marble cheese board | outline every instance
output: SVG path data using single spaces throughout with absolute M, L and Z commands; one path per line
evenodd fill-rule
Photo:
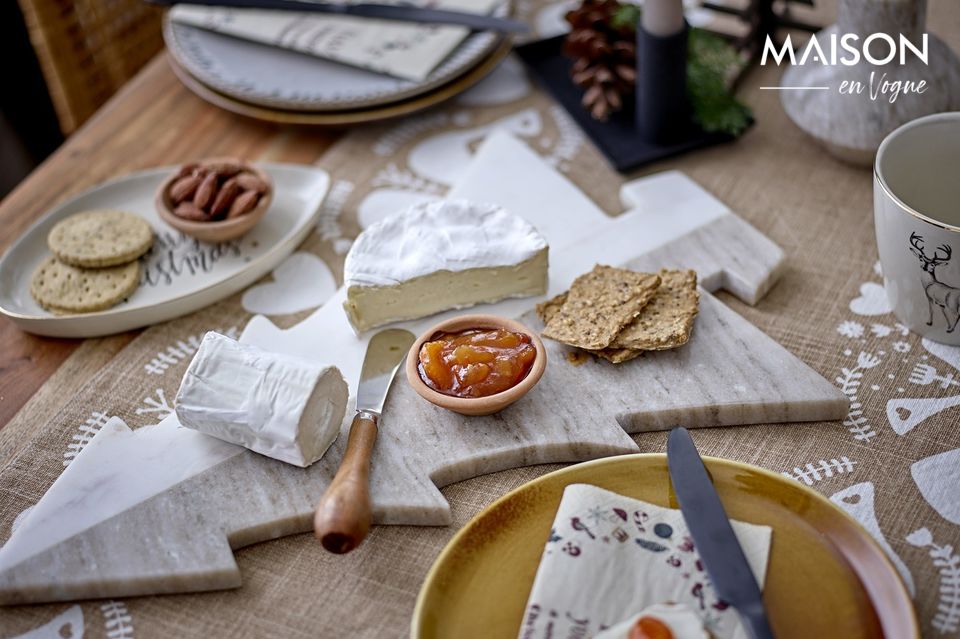
M 702 287 L 701 310 L 690 342 L 679 350 L 648 354 L 621 367 L 595 360 L 577 366 L 565 359 L 567 347 L 547 341 L 549 365 L 541 382 L 527 397 L 495 416 L 465 418 L 423 402 L 401 376 L 387 399 L 372 463 L 371 488 L 376 524 L 447 525 L 451 509 L 437 487 L 497 470 L 529 464 L 576 461 L 639 451 L 629 433 L 670 428 L 841 419 L 849 403 L 838 389 L 709 293 L 722 288 L 753 305 L 773 286 L 785 259 L 779 248 L 682 173 L 664 172 L 625 184 L 620 193 L 627 212 L 611 218 L 521 142 L 504 133 L 493 133 L 482 145 L 470 167 L 450 196 L 496 202 L 530 220 L 551 244 L 549 294 L 560 292 L 597 261 L 640 269 L 681 266 L 697 269 Z M 239 587 L 242 579 L 231 550 L 257 542 L 310 530 L 313 508 L 338 467 L 345 445 L 345 429 L 323 459 L 303 470 L 182 428 L 173 415 L 158 424 L 133 431 L 116 417 L 103 427 L 28 515 L 0 553 L 0 603 L 9 604 Z M 339 365 L 354 392 L 367 339 L 355 337 L 342 311 L 343 290 L 297 326 L 282 330 L 263 317 L 255 317 L 241 334 L 242 341 Z M 532 327 L 541 327 L 532 310 L 536 298 L 479 306 L 478 311 L 517 317 Z M 416 332 L 437 321 L 438 316 L 402 325 Z

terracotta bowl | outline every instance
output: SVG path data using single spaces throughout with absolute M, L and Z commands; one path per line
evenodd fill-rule
M 465 415 L 474 416 L 489 415 L 500 411 L 517 401 L 536 385 L 544 373 L 547 361 L 547 356 L 543 343 L 535 332 L 517 321 L 486 314 L 475 314 L 456 317 L 440 322 L 423 333 L 414 343 L 408 354 L 405 369 L 408 381 L 412 387 L 421 397 L 438 406 Z M 526 377 L 510 389 L 486 397 L 474 398 L 460 398 L 441 393 L 429 387 L 422 379 L 419 372 L 419 353 L 423 344 L 441 332 L 458 332 L 476 328 L 500 328 L 529 336 L 536 351 L 536 356 L 532 366 Z
M 169 195 L 169 188 L 177 178 L 177 172 L 173 172 L 159 187 L 155 196 L 155 207 L 161 219 L 169 225 L 185 234 L 203 242 L 218 243 L 236 239 L 251 230 L 262 218 L 271 204 L 274 190 L 273 181 L 267 173 L 244 161 L 233 158 L 211 158 L 198 161 L 199 165 L 227 162 L 239 164 L 246 171 L 253 173 L 267 184 L 267 191 L 262 194 L 256 207 L 252 210 L 234 219 L 204 222 L 183 219 L 173 213 L 173 205 Z

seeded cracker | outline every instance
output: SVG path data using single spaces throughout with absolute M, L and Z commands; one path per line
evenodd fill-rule
M 47 239 L 50 250 L 63 264 L 92 268 L 98 268 L 128 263 L 138 258 L 150 249 L 153 243 L 153 233 L 149 224 L 141 218 L 130 213 L 104 209 L 77 213 L 57 223 L 51 230 Z
M 567 300 L 567 293 L 565 292 L 541 303 L 536 306 L 536 312 L 538 316 L 545 325 L 553 318 Z
M 607 360 L 615 364 L 626 362 L 642 355 L 646 351 L 612 347 L 596 351 L 591 351 L 592 354 Z
M 573 283 L 561 308 L 554 313 L 543 332 L 543 336 L 569 345 L 590 350 L 599 350 L 609 347 L 622 328 L 633 320 L 654 295 L 660 283 L 660 278 L 656 275 L 597 265 L 592 271 L 578 277 Z
M 87 269 L 63 264 L 54 257 L 49 257 L 38 267 L 33 276 L 31 284 L 31 294 L 40 305 L 49 310 L 60 313 L 89 312 L 110 308 L 124 299 L 138 287 L 140 270 L 138 261 L 122 265 L 99 269 Z
M 675 348 L 687 343 L 691 334 L 695 318 L 698 313 L 699 298 L 696 272 L 692 270 L 670 270 L 663 269 L 659 273 L 662 283 L 653 298 L 640 314 L 618 334 L 611 344 L 613 349 L 650 350 L 663 350 Z

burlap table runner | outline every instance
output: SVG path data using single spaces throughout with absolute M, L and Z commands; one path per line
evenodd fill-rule
M 783 279 L 754 309 L 721 292 L 720 298 L 845 391 L 854 403 L 846 422 L 724 428 L 694 431 L 702 453 L 748 462 L 780 472 L 833 497 L 881 541 L 915 589 L 917 610 L 926 637 L 956 636 L 960 627 L 960 520 L 958 407 L 951 408 L 960 349 L 954 349 L 953 365 L 927 352 L 918 337 L 900 329 L 881 296 L 873 235 L 871 174 L 834 161 L 787 120 L 775 96 L 756 87 L 777 82 L 777 71 L 769 67 L 750 74 L 742 93 L 757 112 L 758 124 L 739 142 L 660 163 L 641 173 L 680 168 L 785 249 L 789 262 Z M 132 428 L 155 423 L 171 411 L 171 400 L 199 337 L 209 329 L 240 330 L 255 310 L 320 304 L 340 280 L 343 256 L 360 227 L 357 219 L 411 198 L 444 193 L 484 134 L 495 126 L 509 129 L 547 158 L 608 212 L 620 213 L 616 190 L 620 181 L 562 111 L 530 84 L 513 62 L 480 88 L 441 108 L 396 123 L 362 128 L 347 135 L 319 163 L 334 179 L 320 224 L 295 257 L 298 269 L 308 269 L 318 292 L 304 300 L 285 289 L 260 289 L 245 299 L 240 294 L 192 315 L 146 330 L 97 373 L 97 349 L 83 348 L 68 363 L 71 379 L 88 374 L 78 393 L 51 415 L 50 406 L 60 406 L 56 385 L 69 386 L 62 375 L 55 376 L 28 407 L 1 432 L 0 451 L 7 453 L 0 475 L 0 539 L 7 539 L 18 514 L 33 505 L 107 416 L 120 415 Z M 329 556 L 309 534 L 283 538 L 237 551 L 244 587 L 233 591 L 0 609 L 0 636 L 9 637 L 49 623 L 47 636 L 91 637 L 401 637 L 407 634 L 415 597 L 429 566 L 452 533 L 493 499 L 557 466 L 539 466 L 506 471 L 458 483 L 442 490 L 452 505 L 454 524 L 448 528 L 376 527 L 365 545 L 348 556 Z M 666 437 L 660 432 L 636 437 L 642 451 L 663 451 Z M 308 313 L 270 316 L 283 327 L 294 324 Z M 904 418 L 923 405 L 930 416 L 915 424 Z

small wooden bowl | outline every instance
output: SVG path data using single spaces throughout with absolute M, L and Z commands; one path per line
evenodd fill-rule
M 486 314 L 475 314 L 456 317 L 440 322 L 423 333 L 414 343 L 409 352 L 405 366 L 406 375 L 409 383 L 418 395 L 437 406 L 468 416 L 479 416 L 492 414 L 500 411 L 517 401 L 536 385 L 544 373 L 547 361 L 547 356 L 543 343 L 535 332 L 517 321 Z M 536 356 L 528 375 L 516 385 L 504 391 L 486 397 L 472 398 L 455 397 L 441 393 L 429 387 L 422 379 L 419 372 L 419 353 L 423 344 L 441 332 L 458 332 L 476 328 L 500 328 L 529 336 L 536 351 Z
M 261 195 L 257 205 L 254 209 L 234 219 L 204 222 L 183 219 L 172 212 L 174 207 L 169 195 L 169 189 L 178 176 L 178 171 L 174 173 L 160 185 L 155 196 L 155 207 L 162 220 L 174 228 L 185 234 L 203 242 L 218 243 L 236 239 L 251 230 L 262 218 L 271 204 L 274 190 L 273 181 L 267 173 L 244 161 L 233 158 L 211 158 L 196 162 L 201 165 L 228 162 L 242 166 L 243 170 L 254 174 L 267 184 L 267 191 Z

